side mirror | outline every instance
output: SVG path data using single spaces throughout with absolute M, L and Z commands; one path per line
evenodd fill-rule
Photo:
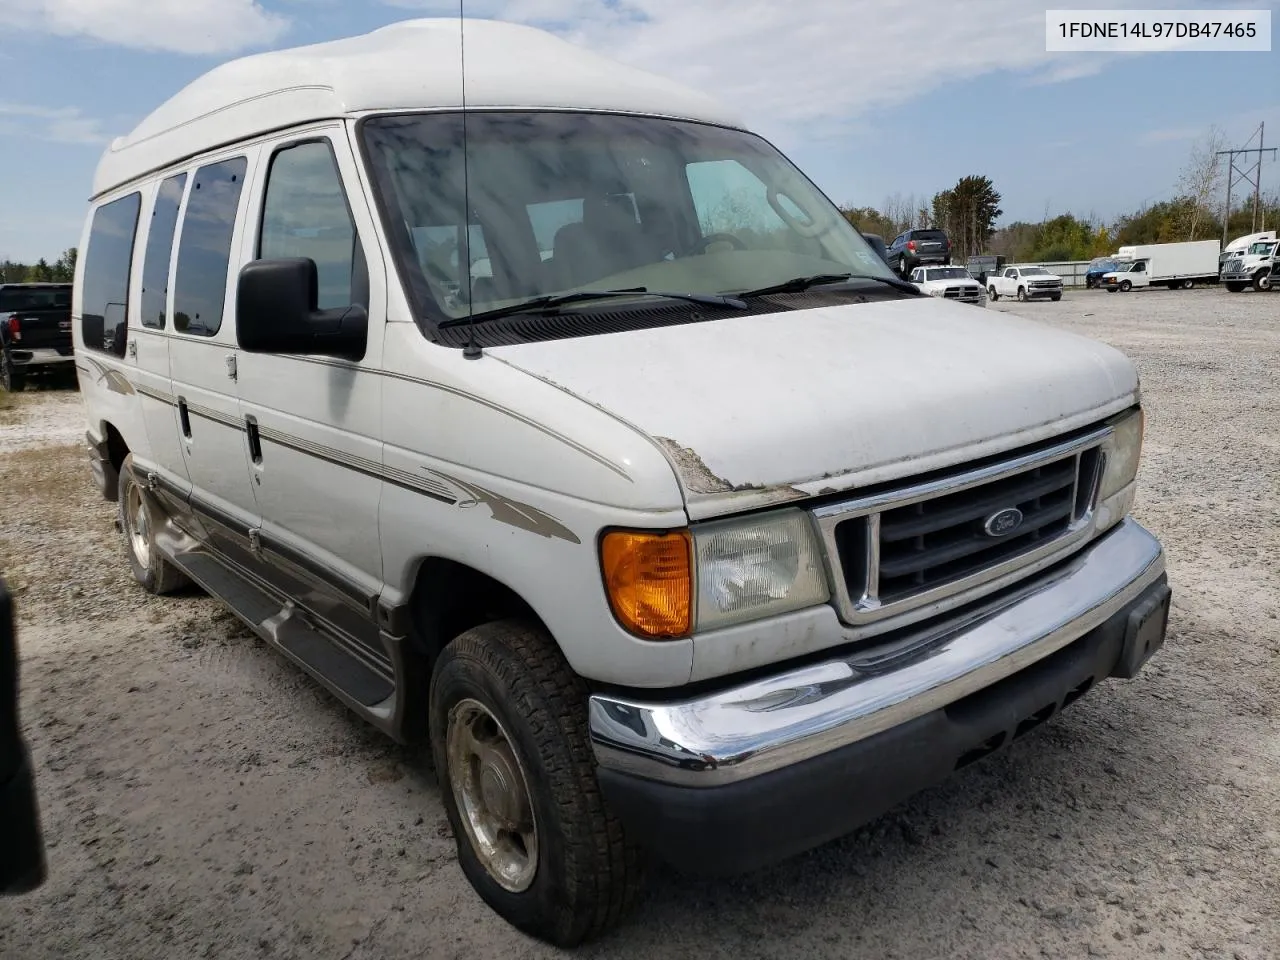
M 315 262 L 307 257 L 253 261 L 243 267 L 238 277 L 236 313 L 238 345 L 249 353 L 287 353 L 329 356 L 353 360 L 360 360 L 365 354 L 368 328 L 368 314 L 360 305 L 318 311 L 318 274 Z

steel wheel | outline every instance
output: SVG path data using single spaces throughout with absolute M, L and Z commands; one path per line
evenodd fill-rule
M 494 715 L 476 699 L 463 699 L 450 710 L 447 734 L 447 756 L 450 782 L 470 843 L 486 871 L 504 889 L 516 894 L 530 888 L 538 868 L 538 833 L 525 772 L 508 736 Z
M 149 511 L 139 486 L 135 483 L 129 486 L 125 507 L 125 524 L 130 546 L 139 565 L 145 568 L 149 566 L 151 548 Z

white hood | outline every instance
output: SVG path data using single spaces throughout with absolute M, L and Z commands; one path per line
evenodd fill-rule
M 655 440 L 673 463 L 694 518 L 726 511 L 728 498 L 739 508 L 894 479 L 1000 452 L 1088 424 L 1137 401 L 1137 374 L 1125 355 L 1106 345 L 1035 322 L 930 298 L 806 310 L 487 349 L 487 353 L 607 411 Z

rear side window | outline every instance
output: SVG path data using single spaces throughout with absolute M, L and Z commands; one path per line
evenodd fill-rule
M 264 203 L 258 257 L 266 259 L 307 257 L 316 263 L 318 278 L 318 308 L 323 309 L 346 307 L 354 303 L 367 307 L 367 270 L 334 157 L 328 141 L 311 141 L 281 149 L 272 158 Z
M 186 180 L 186 173 L 163 180 L 156 195 L 144 258 L 140 313 L 142 324 L 147 327 L 164 329 L 166 320 L 165 313 L 171 255 L 178 213 Z
M 64 308 L 71 304 L 71 293 L 69 287 L 0 286 L 0 313 L 18 312 Z
M 137 225 L 141 201 L 141 194 L 136 192 L 99 207 L 94 213 L 85 260 L 81 301 L 81 328 L 85 346 L 120 356 L 124 356 L 127 325 L 129 281 Z
M 203 336 L 215 336 L 221 327 L 235 220 L 247 166 L 247 158 L 239 157 L 200 167 L 196 172 L 184 216 L 174 283 L 174 328 L 180 332 Z

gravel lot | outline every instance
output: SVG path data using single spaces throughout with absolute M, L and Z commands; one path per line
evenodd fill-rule
M 1148 412 L 1148 438 L 1137 514 L 1165 541 L 1176 599 L 1168 645 L 1137 681 L 1106 683 L 1060 719 L 852 836 L 762 874 L 709 884 L 662 871 L 630 926 L 579 952 L 586 957 L 874 958 L 1147 957 L 1267 958 L 1280 956 L 1280 385 L 1280 294 L 1205 292 L 1070 293 L 1059 304 L 991 304 L 1104 339 L 1126 350 L 1140 365 Z M 304 958 L 547 957 L 557 952 L 513 932 L 486 909 L 461 876 L 428 758 L 383 741 L 202 595 L 152 600 L 133 587 L 115 538 L 112 507 L 95 498 L 75 438 L 81 430 L 75 393 L 25 394 L 0 414 L 0 569 L 18 590 L 26 723 L 33 744 L 50 849 L 51 881 L 35 895 L 0 902 L 0 955 L 7 960 L 94 958 Z

